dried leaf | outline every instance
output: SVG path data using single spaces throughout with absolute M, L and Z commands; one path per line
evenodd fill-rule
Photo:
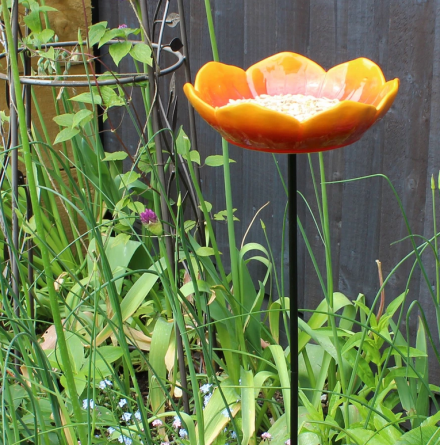
M 136 329 L 129 327 L 125 327 L 124 325 L 124 332 L 127 337 L 132 341 L 132 343 L 140 349 L 144 351 L 149 351 L 151 346 L 151 338 L 147 336 L 142 332 Z
M 74 445 L 74 443 L 70 429 L 67 427 L 64 428 L 65 435 L 68 445 Z M 63 426 L 64 425 L 65 427 L 68 423 L 65 418 L 62 411 L 60 409 L 60 415 Z
M 179 398 L 181 398 L 183 393 L 181 388 L 180 387 L 180 382 L 178 381 L 176 381 L 176 386 L 174 388 L 174 397 Z
M 64 282 L 64 277 L 68 275 L 68 273 L 66 272 L 62 272 L 54 282 L 54 287 L 56 292 L 59 292 Z
M 57 340 L 57 336 L 56 332 L 55 327 L 54 325 L 51 325 L 42 336 L 43 341 L 40 345 L 43 350 L 51 349 L 55 349 Z
M 170 27 L 173 28 L 177 26 L 177 25 L 180 21 L 180 17 L 178 13 L 171 13 L 167 16 L 166 20 L 166 24 Z

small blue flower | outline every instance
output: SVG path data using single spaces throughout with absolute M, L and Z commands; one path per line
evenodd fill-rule
M 132 416 L 132 414 L 128 412 L 126 412 L 122 415 L 121 419 L 126 422 L 129 422 Z
M 187 438 L 188 436 L 188 432 L 184 429 L 180 429 L 179 434 L 180 437 L 183 438 Z
M 235 431 L 232 431 L 231 434 L 231 439 L 237 439 L 237 435 Z
M 132 439 L 126 436 L 122 435 L 120 435 L 118 439 L 119 442 L 124 444 L 125 445 L 131 445 L 132 443 Z
M 110 426 L 107 430 L 108 435 L 112 435 L 115 431 L 115 428 L 111 427 Z
M 205 384 L 200 387 L 200 389 L 201 393 L 206 394 L 210 392 L 211 390 L 212 384 Z
M 141 419 L 141 414 L 139 410 L 137 410 L 134 414 L 135 418 L 140 421 Z
M 89 409 L 87 408 L 93 409 L 95 405 L 93 399 L 84 399 L 83 402 L 83 409 Z
M 127 400 L 124 398 L 122 399 L 120 399 L 118 404 L 120 408 L 121 407 L 122 408 L 123 407 L 127 404 Z
M 105 389 L 112 386 L 112 382 L 109 380 L 105 379 L 103 380 L 99 383 L 99 385 L 100 389 L 104 390 Z
M 176 429 L 180 427 L 181 425 L 181 421 L 179 417 L 175 415 L 174 420 L 172 424 L 173 428 Z
M 204 406 L 206 407 L 209 401 L 212 396 L 212 394 L 208 394 L 204 396 Z
M 230 418 L 229 411 L 225 408 L 221 413 L 224 417 L 229 418 Z

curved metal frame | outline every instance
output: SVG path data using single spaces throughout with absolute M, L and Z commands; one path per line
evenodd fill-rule
M 88 81 L 50 80 L 44 80 L 37 78 L 42 76 L 20 76 L 20 84 L 57 87 L 86 87 L 91 85 L 91 84 L 100 86 L 122 84 L 136 83 L 145 81 L 149 79 L 148 74 L 140 75 L 135 75 L 125 78 L 126 74 L 121 74 L 122 78 L 107 79 L 102 81 L 96 80 L 93 82 Z M 157 73 L 158 76 L 163 76 L 173 72 L 183 65 L 185 58 L 180 52 L 173 51 L 167 46 L 160 45 L 153 43 L 153 48 L 163 50 L 176 56 L 178 61 L 174 64 L 162 70 Z M 42 45 L 42 48 L 46 48 L 53 47 L 61 49 L 66 47 L 79 45 L 78 41 L 68 41 L 64 42 L 59 42 Z M 119 40 L 111 40 L 105 44 L 121 43 Z M 23 47 L 18 48 L 18 52 L 26 51 L 29 48 Z M 6 80 L 9 78 L 5 75 L 0 75 L 0 79 Z M 5 52 L 0 54 L 0 60 L 8 54 Z M 132 42 L 140 43 L 140 41 L 136 41 L 128 40 Z M 101 75 L 96 75 L 96 77 L 103 76 Z M 70 76 L 61 76 L 65 78 Z

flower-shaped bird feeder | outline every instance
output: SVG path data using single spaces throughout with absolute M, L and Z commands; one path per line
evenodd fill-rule
M 290 309 L 295 315 L 290 319 L 291 339 L 293 343 L 298 341 L 297 306 L 297 289 L 296 154 L 327 151 L 351 144 L 359 140 L 365 132 L 387 112 L 393 103 L 399 87 L 399 79 L 386 81 L 380 68 L 373 62 L 365 58 L 359 58 L 336 66 L 327 71 L 313 61 L 296 53 L 283 52 L 258 62 L 245 71 L 237 67 L 215 62 L 209 62 L 201 68 L 196 77 L 194 86 L 189 83 L 184 85 L 185 94 L 198 113 L 230 143 L 248 149 L 267 152 L 292 154 L 288 157 L 289 235 L 289 259 Z M 294 353 L 291 358 L 292 376 L 291 392 L 292 402 L 298 395 L 298 357 Z M 297 431 L 297 405 L 293 402 L 291 413 L 291 431 Z
M 386 81 L 380 68 L 373 62 L 365 58 L 359 58 L 336 66 L 327 71 L 310 59 L 295 53 L 283 52 L 258 62 L 245 71 L 237 67 L 216 62 L 210 62 L 203 66 L 197 74 L 194 85 L 187 83 L 184 87 L 185 94 L 198 113 L 229 142 L 244 148 L 275 153 L 306 153 L 329 150 L 355 143 L 368 129 L 386 113 L 391 106 L 398 91 L 399 79 Z

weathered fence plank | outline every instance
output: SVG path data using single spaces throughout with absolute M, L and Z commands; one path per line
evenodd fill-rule
M 367 133 L 361 141 L 351 146 L 325 154 L 327 180 L 334 181 L 384 173 L 389 177 L 401 199 L 413 233 L 432 237 L 430 176 L 437 173 L 440 166 L 440 126 L 439 122 L 440 78 L 440 1 L 388 0 L 217 0 L 212 2 L 221 61 L 244 68 L 274 53 L 287 50 L 302 53 L 328 69 L 336 64 L 362 56 L 370 58 L 381 66 L 387 79 L 400 77 L 401 85 L 395 104 L 382 121 Z M 411 249 L 410 239 L 394 244 L 409 234 L 391 189 L 384 179 L 376 177 L 359 181 L 328 185 L 333 249 L 335 288 L 354 300 L 360 291 L 372 302 L 378 290 L 376 259 L 382 260 L 385 276 Z M 267 244 L 258 219 L 264 220 L 276 261 L 287 267 L 287 251 L 281 261 L 281 234 L 286 198 L 271 155 L 250 152 L 231 146 L 229 155 L 238 162 L 231 165 L 235 204 L 240 221 L 237 225 L 237 239 L 240 240 L 258 209 L 269 201 L 248 234 L 247 240 Z M 192 71 L 194 75 L 203 64 L 212 59 L 203 1 L 189 0 L 186 5 Z M 312 308 L 324 297 L 304 245 L 299 241 L 299 270 L 300 305 Z M 202 167 L 201 176 L 206 197 L 216 211 L 225 209 L 222 170 Z M 204 122 L 197 117 L 199 147 L 202 157 L 221 153 L 221 138 Z M 411 279 L 409 299 L 421 299 L 430 322 L 435 322 L 427 286 L 417 269 Z M 324 268 L 324 251 L 310 214 L 304 204 L 299 204 L 299 214 L 315 251 L 320 268 Z M 298 158 L 298 188 L 311 203 L 312 211 L 316 209 L 307 156 L 302 154 Z M 402 265 L 386 285 L 386 293 L 389 300 L 404 292 L 414 259 Z M 220 249 L 225 255 L 229 251 L 225 225 L 218 222 L 216 227 Z M 183 94 L 180 98 L 180 121 L 186 128 L 187 114 Z M 427 275 L 433 284 L 433 258 L 426 256 Z M 287 174 L 287 157 L 277 156 L 283 176 Z M 254 276 L 261 279 L 261 268 L 254 269 Z M 109 6 L 108 2 L 100 0 L 102 11 Z M 118 2 L 119 12 L 128 5 Z M 411 318 L 411 327 L 415 328 L 416 316 Z M 116 22 L 130 20 L 120 15 Z M 316 174 L 317 158 L 312 156 Z M 171 1 L 172 9 L 177 10 L 175 3 Z

